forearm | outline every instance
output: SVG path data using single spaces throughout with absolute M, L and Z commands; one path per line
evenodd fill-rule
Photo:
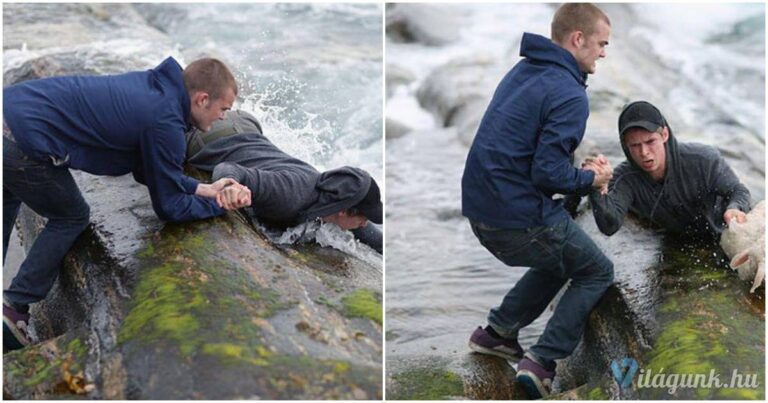
M 557 166 L 550 164 L 543 163 L 532 168 L 532 177 L 534 186 L 542 190 L 553 193 L 570 194 L 581 196 L 587 195 L 592 187 L 592 183 L 594 180 L 594 172 L 580 169 L 570 166 L 570 164 Z
M 747 213 L 751 210 L 750 203 L 750 193 L 748 189 L 741 183 L 737 183 L 734 187 L 728 198 L 727 209 L 736 209 L 741 211 Z
M 627 209 L 623 206 L 619 205 L 612 194 L 601 194 L 600 190 L 595 189 L 590 192 L 589 197 L 590 203 L 597 226 L 602 233 L 609 236 L 617 232 L 623 224 Z

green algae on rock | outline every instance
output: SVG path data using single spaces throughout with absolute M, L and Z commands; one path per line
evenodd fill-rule
M 662 284 L 662 304 L 658 310 L 660 332 L 649 352 L 644 356 L 642 368 L 651 379 L 654 374 L 665 373 L 667 377 L 674 375 L 690 377 L 709 378 L 711 373 L 718 375 L 722 384 L 729 384 L 734 369 L 743 377 L 754 376 L 758 382 L 757 388 L 749 387 L 744 383 L 727 387 L 705 387 L 702 382 L 692 382 L 686 387 L 675 388 L 663 387 L 641 387 L 637 389 L 641 398 L 670 399 L 763 399 L 765 374 L 764 361 L 765 348 L 764 313 L 764 300 L 749 299 L 748 289 L 710 248 L 676 245 L 672 244 L 665 248 L 665 258 L 661 266 L 665 280 Z
M 342 298 L 342 302 L 348 315 L 352 317 L 361 317 L 370 319 L 381 325 L 383 312 L 380 295 L 371 290 L 362 289 L 354 292 Z
M 85 393 L 94 386 L 85 379 L 82 372 L 85 367 L 87 348 L 80 339 L 71 335 L 65 335 L 40 344 L 23 349 L 10 352 L 4 355 L 4 398 L 23 398 L 48 399 L 55 396 L 60 397 Z
M 411 370 L 392 376 L 392 378 L 399 386 L 391 392 L 388 390 L 387 398 L 395 400 L 447 400 L 453 398 L 461 398 L 464 394 L 464 387 L 461 378 L 456 374 L 447 370 L 438 368 L 425 368 L 423 369 Z

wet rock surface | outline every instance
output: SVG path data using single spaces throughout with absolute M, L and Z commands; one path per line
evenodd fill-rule
M 524 390 L 514 382 L 515 372 L 511 365 L 501 358 L 474 354 L 454 354 L 447 356 L 425 355 L 388 361 L 388 371 L 386 385 L 387 399 L 402 400 L 460 400 L 464 399 L 481 400 L 522 400 L 527 399 Z
M 465 145 L 470 146 L 483 115 L 498 82 L 503 76 L 505 72 L 502 67 L 492 58 L 480 54 L 473 57 L 455 59 L 436 69 L 427 77 L 418 89 L 417 97 L 421 106 L 436 115 L 444 126 L 453 126 L 457 128 L 460 138 Z
M 401 3 L 399 4 L 387 4 L 386 13 L 386 31 L 389 38 L 403 42 L 418 42 L 428 45 L 443 45 L 455 41 L 459 36 L 459 31 L 461 24 L 461 17 L 458 13 L 435 4 L 411 4 Z
M 32 328 L 40 343 L 4 356 L 4 395 L 16 399 L 84 397 L 98 399 L 381 399 L 381 303 L 382 269 L 342 253 L 314 245 L 282 248 L 271 243 L 238 213 L 182 225 L 163 223 L 154 215 L 147 190 L 130 177 L 97 177 L 73 170 L 73 175 L 91 209 L 91 223 L 67 256 L 60 276 L 46 300 L 32 307 Z M 161 58 L 150 63 L 142 57 L 116 59 L 107 51 L 99 64 L 88 64 L 77 51 L 48 49 L 42 57 L 32 57 L 5 71 L 5 86 L 27 79 L 64 74 L 106 74 L 153 67 Z M 23 246 L 27 247 L 42 227 L 42 219 L 24 208 L 17 223 Z M 87 7 L 51 6 L 61 17 L 87 26 L 95 18 Z M 24 29 L 12 14 L 6 14 L 5 32 Z M 15 12 L 27 15 L 29 5 L 13 5 Z

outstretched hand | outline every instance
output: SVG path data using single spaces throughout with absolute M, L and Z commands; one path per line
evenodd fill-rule
M 613 170 L 607 158 L 604 155 L 600 154 L 595 157 L 586 158 L 581 167 L 586 170 L 591 170 L 596 174 L 592 184 L 593 188 L 600 190 L 600 193 L 604 195 L 608 193 L 608 183 L 612 177 Z
M 730 224 L 730 220 L 736 219 L 736 223 L 742 223 L 746 222 L 746 213 L 743 212 L 737 209 L 729 209 L 724 212 L 723 218 L 726 225 Z

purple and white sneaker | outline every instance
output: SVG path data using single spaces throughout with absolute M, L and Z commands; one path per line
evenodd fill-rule
M 516 362 L 523 358 L 523 349 L 518 342 L 516 338 L 507 339 L 503 338 L 495 337 L 482 327 L 478 327 L 471 336 L 468 344 L 471 350 L 478 353 L 498 356 L 512 361 Z
M 534 400 L 548 397 L 551 391 L 552 383 L 555 373 L 554 371 L 548 371 L 541 365 L 527 355 L 519 362 L 516 377 L 517 382 L 523 386 L 527 393 L 529 399 Z
M 3 303 L 3 348 L 4 352 L 20 349 L 30 344 L 27 332 L 27 327 L 29 320 L 29 314 L 16 311 L 13 307 L 4 300 Z

